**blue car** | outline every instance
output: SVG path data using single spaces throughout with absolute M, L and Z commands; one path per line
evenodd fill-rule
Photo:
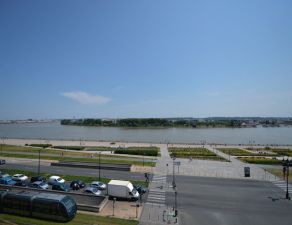
M 6 176 L 0 179 L 0 184 L 9 185 L 15 185 L 16 183 L 17 182 L 13 180 L 11 176 Z

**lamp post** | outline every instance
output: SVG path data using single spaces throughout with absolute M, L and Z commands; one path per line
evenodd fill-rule
M 175 216 L 176 218 L 178 213 L 177 206 L 177 191 L 176 188 L 174 193 L 175 195 L 175 204 L 174 209 L 175 207 L 174 213 L 175 211 Z
M 174 190 L 176 186 L 175 179 L 175 162 L 176 156 L 174 152 L 173 154 L 173 176 L 172 185 Z
M 3 147 L 4 141 L 4 137 L 1 137 L 1 156 L 3 153 Z
M 100 158 L 101 152 L 99 152 L 99 182 L 100 180 Z
M 114 212 L 115 206 L 116 198 L 113 198 L 113 215 L 114 217 Z
M 40 177 L 40 148 L 38 151 L 39 154 L 38 155 L 38 174 Z
M 290 161 L 288 157 L 285 162 L 284 158 L 282 161 L 283 165 L 283 170 L 284 172 L 284 167 L 286 167 L 286 199 L 290 200 L 289 191 L 289 167 L 291 162 Z

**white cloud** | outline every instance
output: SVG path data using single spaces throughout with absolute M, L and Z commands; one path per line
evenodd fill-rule
M 92 104 L 99 105 L 108 103 L 111 99 L 107 97 L 95 95 L 91 95 L 85 92 L 65 92 L 60 94 L 66 97 L 76 101 L 82 104 Z

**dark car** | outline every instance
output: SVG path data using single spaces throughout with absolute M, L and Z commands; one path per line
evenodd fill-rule
M 48 184 L 46 182 L 40 181 L 36 181 L 34 182 L 30 184 L 29 183 L 29 187 L 33 188 L 42 189 L 48 189 Z
M 45 182 L 46 180 L 47 179 L 42 176 L 34 176 L 32 177 L 31 178 L 30 182 L 33 183 L 37 181 Z
M 146 193 L 148 189 L 145 187 L 141 185 L 133 185 L 136 190 L 137 190 L 140 195 L 142 195 Z
M 0 159 L 0 165 L 6 164 L 6 160 L 2 159 Z
M 77 190 L 81 189 L 85 187 L 85 183 L 80 180 L 75 180 L 71 182 L 70 186 L 72 189 L 73 190 Z
M 52 190 L 62 191 L 69 192 L 70 190 L 70 189 L 69 185 L 62 183 L 56 183 L 52 185 Z
M 14 184 L 14 186 L 18 186 L 25 187 L 27 186 L 27 183 L 28 182 L 19 180 L 15 182 L 17 183 Z

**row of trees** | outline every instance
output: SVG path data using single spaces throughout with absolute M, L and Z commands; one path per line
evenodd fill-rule
M 134 118 L 132 119 L 122 119 L 112 120 L 90 119 L 77 119 L 72 120 L 66 119 L 61 120 L 61 125 L 68 125 L 91 126 L 100 126 L 121 127 L 240 127 L 242 123 L 238 120 L 224 120 L 208 121 L 186 120 L 183 119 L 179 120 L 175 120 L 156 118 Z

